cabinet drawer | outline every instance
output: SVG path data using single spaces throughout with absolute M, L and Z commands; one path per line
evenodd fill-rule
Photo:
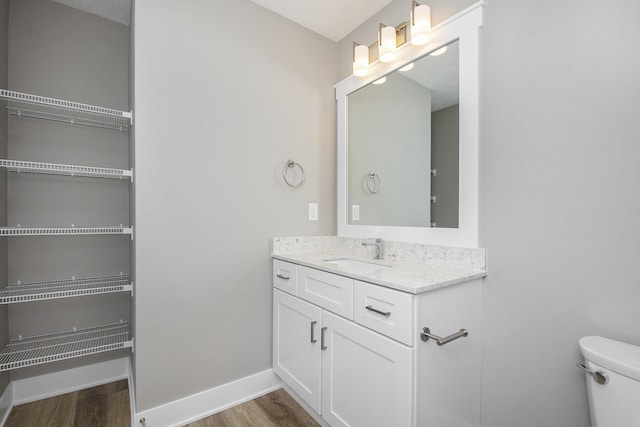
M 358 281 L 354 282 L 355 291 L 354 306 L 355 321 L 362 325 L 412 347 L 414 334 L 413 327 L 414 309 L 413 296 L 399 291 Z
M 273 286 L 276 288 L 293 295 L 297 297 L 298 291 L 298 265 L 275 259 L 273 261 Z
M 299 281 L 298 296 L 310 302 L 353 321 L 353 279 L 309 268 L 302 266 L 298 266 Z

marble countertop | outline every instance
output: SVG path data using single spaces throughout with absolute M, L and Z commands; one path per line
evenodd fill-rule
M 461 266 L 440 265 L 435 263 L 413 262 L 390 257 L 378 260 L 369 257 L 354 256 L 343 251 L 322 250 L 324 251 L 285 253 L 272 253 L 273 258 L 348 277 L 409 293 L 416 294 L 481 278 L 487 275 L 486 270 Z M 360 265 L 343 265 L 330 261 L 344 258 L 366 262 Z

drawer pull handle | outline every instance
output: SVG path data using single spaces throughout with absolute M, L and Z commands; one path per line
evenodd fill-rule
M 390 316 L 391 314 L 391 312 L 385 312 L 377 309 L 370 305 L 365 307 L 368 310 L 377 313 L 386 317 Z
M 327 346 L 325 344 L 325 332 L 327 329 L 327 327 L 323 327 L 322 329 L 321 327 L 321 350 L 326 350 L 327 348 Z
M 283 280 L 290 280 L 290 277 L 287 277 L 280 274 L 278 274 L 275 276 Z
M 314 336 L 314 330 L 315 326 L 317 323 L 317 321 L 311 321 L 310 324 L 310 342 L 312 343 L 316 343 L 317 341 Z
M 436 340 L 437 345 L 441 346 L 446 344 L 457 339 L 468 336 L 468 331 L 465 329 L 461 329 L 460 331 L 445 337 L 440 337 L 431 333 L 429 327 L 423 327 L 420 334 L 421 339 L 426 342 L 430 338 Z

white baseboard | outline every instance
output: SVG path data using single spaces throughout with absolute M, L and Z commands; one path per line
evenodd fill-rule
M 13 384 L 9 383 L 4 392 L 0 398 L 0 426 L 4 426 L 5 423 L 13 406 L 13 396 L 12 385 Z
M 129 357 L 125 357 L 108 361 L 33 377 L 12 381 L 11 385 L 13 389 L 13 405 L 17 405 L 51 397 L 123 379 L 127 379 L 129 375 Z
M 274 374 L 272 368 L 249 376 L 157 407 L 136 414 L 132 425 L 141 425 L 140 420 L 144 418 L 146 427 L 171 427 L 180 426 L 193 422 L 276 390 L 282 387 L 280 379 Z

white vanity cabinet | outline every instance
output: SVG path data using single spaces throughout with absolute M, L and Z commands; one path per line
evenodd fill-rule
M 482 285 L 475 281 L 417 294 L 413 294 L 280 260 L 274 258 L 273 323 L 273 369 L 286 385 L 330 426 L 395 426 L 479 426 L 481 337 L 480 328 Z M 423 342 L 419 331 L 426 326 L 435 334 L 450 334 L 464 327 L 469 329 L 469 336 L 439 347 L 433 339 Z M 289 278 L 284 291 L 279 275 Z

